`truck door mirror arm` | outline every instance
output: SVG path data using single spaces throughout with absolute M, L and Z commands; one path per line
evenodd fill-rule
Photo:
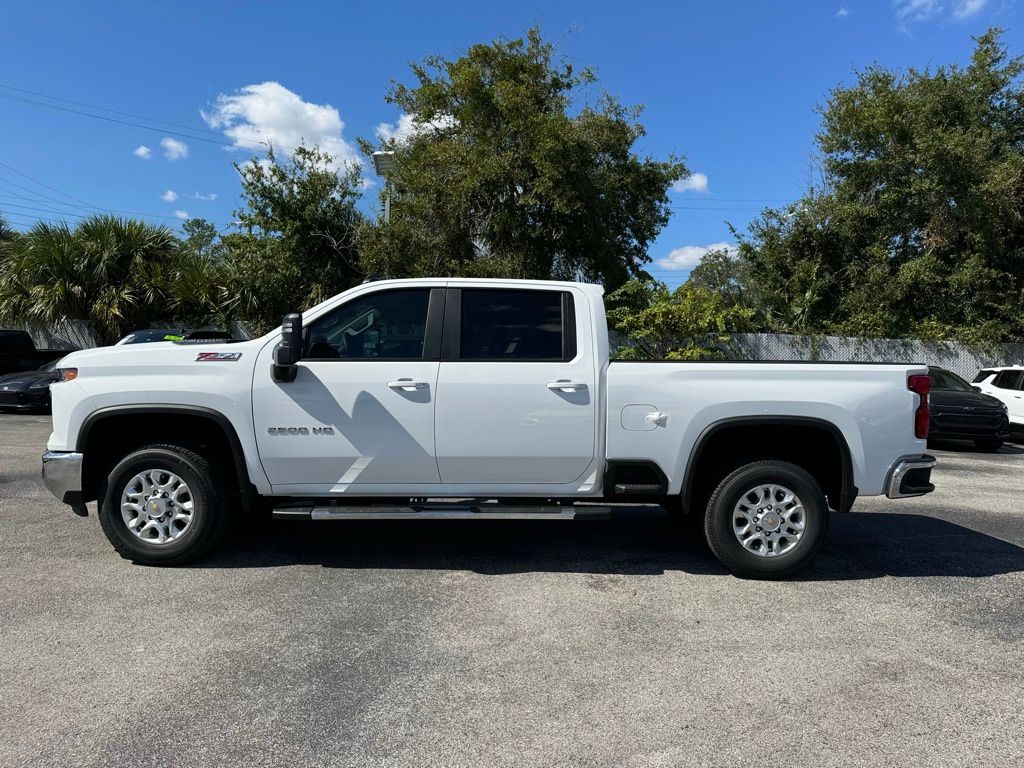
M 281 340 L 275 348 L 273 354 L 273 364 L 271 370 L 273 380 L 278 383 L 294 381 L 297 375 L 297 363 L 302 359 L 303 345 L 303 335 L 302 316 L 298 313 L 290 313 L 283 318 L 281 329 Z

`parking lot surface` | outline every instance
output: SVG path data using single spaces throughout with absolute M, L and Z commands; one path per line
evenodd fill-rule
M 1024 449 L 1007 445 L 996 455 L 937 449 L 936 493 L 914 500 L 862 499 L 851 515 L 837 516 L 816 566 L 790 582 L 750 582 L 729 576 L 698 541 L 684 539 L 654 507 L 619 509 L 608 522 L 382 522 L 242 524 L 216 556 L 192 568 L 162 569 L 135 566 L 114 554 L 93 515 L 81 520 L 47 494 L 38 479 L 48 416 L 0 415 L 0 759 L 0 766 L 554 766 L 1021 766 L 1024 760 Z

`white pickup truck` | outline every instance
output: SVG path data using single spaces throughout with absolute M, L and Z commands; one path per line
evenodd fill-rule
M 469 279 L 418 279 L 366 282 L 303 313 L 287 316 L 281 329 L 249 342 L 172 342 L 77 351 L 62 361 L 62 380 L 52 385 L 53 428 L 43 460 L 43 480 L 55 495 L 84 517 L 88 501 L 97 500 L 102 527 L 119 554 L 142 564 L 183 564 L 203 556 L 244 515 L 306 516 L 315 519 L 505 518 L 558 519 L 606 514 L 611 503 L 656 503 L 701 523 L 711 549 L 734 574 L 765 579 L 789 574 L 810 562 L 824 541 L 830 509 L 847 513 L 858 494 L 903 497 L 929 493 L 933 458 L 925 454 L 930 380 L 926 366 L 733 362 L 611 362 L 601 287 L 581 283 Z

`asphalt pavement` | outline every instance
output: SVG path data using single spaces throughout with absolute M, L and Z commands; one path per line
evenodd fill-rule
M 729 576 L 699 541 L 685 539 L 656 507 L 618 508 L 610 521 L 280 522 L 237 529 L 220 552 L 194 568 L 164 569 L 136 566 L 118 557 L 102 535 L 95 514 L 81 520 L 47 494 L 39 480 L 39 460 L 49 428 L 48 416 L 0 415 L 0 724 L 0 766 L 630 766 L 1024 766 L 1024 449 L 1010 445 L 993 455 L 971 453 L 966 446 L 937 450 L 936 493 L 912 500 L 861 499 L 851 515 L 837 516 L 816 565 L 793 581 L 752 583 Z

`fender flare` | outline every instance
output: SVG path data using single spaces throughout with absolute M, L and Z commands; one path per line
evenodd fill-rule
M 727 428 L 747 426 L 794 426 L 818 428 L 830 434 L 838 446 L 842 461 L 840 495 L 836 509 L 841 512 L 849 512 L 859 491 L 853 482 L 854 477 L 851 453 L 845 437 L 840 429 L 833 423 L 817 417 L 756 415 L 725 418 L 711 423 L 701 433 L 690 452 L 683 477 L 682 500 L 684 509 L 689 509 L 693 493 L 692 472 L 709 439 L 715 434 Z
M 162 404 L 142 404 L 138 405 L 119 405 L 102 407 L 89 414 L 81 425 L 76 442 L 76 450 L 83 453 L 88 443 L 90 433 L 98 424 L 111 417 L 126 415 L 185 415 L 203 418 L 215 423 L 225 436 L 231 452 L 243 508 L 247 513 L 253 506 L 258 494 L 250 479 L 247 468 L 245 452 L 233 424 L 225 415 L 213 409 L 201 406 Z

